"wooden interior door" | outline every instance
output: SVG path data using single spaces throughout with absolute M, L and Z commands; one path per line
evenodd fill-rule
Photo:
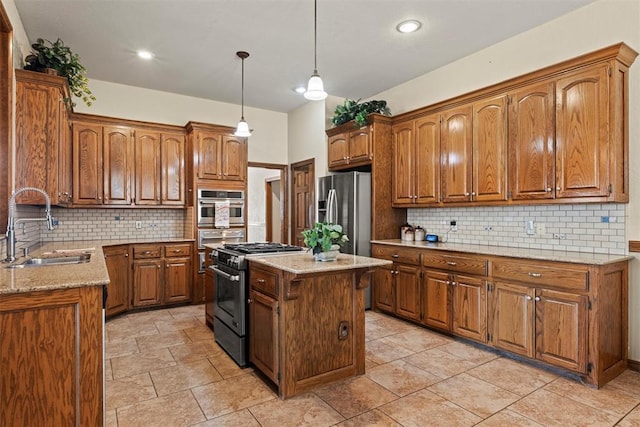
M 292 240 L 296 246 L 304 246 L 302 234 L 303 230 L 312 227 L 315 220 L 315 211 L 314 207 L 315 201 L 315 187 L 314 158 L 300 162 L 291 165 L 292 173 L 292 207 L 293 233 Z

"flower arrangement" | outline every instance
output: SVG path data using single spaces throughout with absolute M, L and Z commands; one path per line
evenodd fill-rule
M 343 233 L 343 229 L 342 225 L 323 222 L 320 223 L 316 222 L 313 228 L 302 231 L 302 235 L 304 238 L 304 244 L 313 251 L 313 254 L 329 251 L 333 245 L 343 246 L 349 239 L 347 235 Z

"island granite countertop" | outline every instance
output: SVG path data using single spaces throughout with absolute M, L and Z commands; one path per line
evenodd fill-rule
M 553 261 L 594 265 L 604 265 L 633 259 L 633 257 L 628 255 L 617 255 L 592 253 L 522 248 L 518 248 L 502 246 L 482 245 L 454 243 L 434 243 L 423 241 L 405 241 L 398 239 L 391 239 L 387 240 L 374 240 L 370 242 L 373 244 L 380 244 L 397 246 L 405 248 L 431 249 L 436 250 L 478 254 L 505 257 Z
M 301 253 L 283 253 L 260 255 L 252 255 L 247 258 L 249 261 L 275 268 L 295 274 L 324 273 L 334 271 L 339 271 L 366 268 L 373 268 L 392 264 L 391 261 L 361 256 L 339 253 L 337 260 L 325 262 L 321 261 L 316 261 L 310 252 L 305 252 Z

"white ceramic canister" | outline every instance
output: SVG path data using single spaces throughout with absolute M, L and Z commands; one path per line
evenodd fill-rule
M 417 241 L 421 241 L 425 239 L 425 230 L 421 228 L 416 228 L 414 231 L 414 240 Z

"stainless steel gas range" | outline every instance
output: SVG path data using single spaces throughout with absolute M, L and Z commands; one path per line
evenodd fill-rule
M 216 263 L 209 267 L 213 270 L 215 277 L 214 316 L 214 333 L 216 342 L 234 359 L 239 366 L 246 366 L 248 361 L 249 323 L 248 311 L 249 275 L 247 258 L 253 255 L 304 250 L 300 247 L 278 243 L 228 243 L 212 252 Z

